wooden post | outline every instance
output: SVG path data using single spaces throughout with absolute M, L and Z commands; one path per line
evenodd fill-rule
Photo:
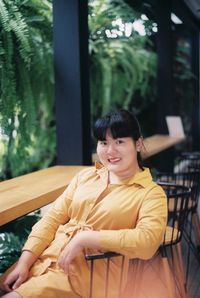
M 91 165 L 91 146 L 90 117 L 89 82 L 88 57 L 88 4 L 87 0 L 53 0 L 53 21 L 54 43 L 55 78 L 55 92 L 56 114 L 57 144 L 57 163 L 61 165 Z

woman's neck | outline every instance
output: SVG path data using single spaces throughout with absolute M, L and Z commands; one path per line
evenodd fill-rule
M 109 174 L 109 183 L 112 184 L 116 184 L 128 179 L 132 178 L 135 174 L 142 171 L 138 166 L 137 168 L 132 171 L 125 172 L 121 173 L 115 173 L 110 171 Z

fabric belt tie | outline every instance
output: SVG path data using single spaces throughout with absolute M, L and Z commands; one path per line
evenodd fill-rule
M 93 230 L 93 227 L 92 226 L 87 224 L 83 221 L 78 221 L 74 219 L 71 220 L 67 223 L 65 228 L 66 232 L 69 236 L 69 240 L 74 237 L 75 234 L 82 231 L 86 231 Z

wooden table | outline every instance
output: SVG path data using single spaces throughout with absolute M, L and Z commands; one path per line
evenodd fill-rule
M 28 174 L 11 179 L 6 181 L 0 182 L 0 225 L 7 223 L 19 217 L 48 204 L 55 200 L 64 190 L 70 181 L 77 172 L 86 167 L 87 166 L 54 166 L 49 168 L 41 170 Z
M 184 141 L 185 141 L 185 138 L 183 137 L 172 137 L 168 135 L 161 135 L 157 134 L 144 139 L 144 144 L 143 149 L 141 153 L 143 159 L 149 158 L 150 157 L 167 149 Z

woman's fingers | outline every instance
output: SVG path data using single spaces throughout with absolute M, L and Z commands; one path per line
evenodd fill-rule
M 26 280 L 28 276 L 28 272 L 27 268 L 24 268 L 24 269 L 21 267 L 17 268 L 17 266 L 6 278 L 4 282 L 4 289 L 8 292 L 9 292 L 16 289 L 17 288 Z
M 14 290 L 19 287 L 22 283 L 23 282 L 23 278 L 19 276 L 19 277 L 16 281 L 12 287 L 13 291 Z
M 65 273 L 68 273 L 69 266 L 70 264 L 76 256 L 80 254 L 80 253 L 83 249 L 83 248 L 78 242 L 75 238 L 70 241 L 61 253 L 59 258 L 58 261 L 59 266 L 63 269 Z
M 5 280 L 4 283 L 4 287 L 7 292 L 9 292 L 13 290 L 13 286 L 18 278 L 19 277 L 14 274 L 10 274 Z
M 60 256 L 59 259 L 58 263 L 60 267 L 64 270 L 65 273 L 68 273 L 68 267 L 71 261 L 70 260 L 70 259 L 67 249 L 63 251 Z

